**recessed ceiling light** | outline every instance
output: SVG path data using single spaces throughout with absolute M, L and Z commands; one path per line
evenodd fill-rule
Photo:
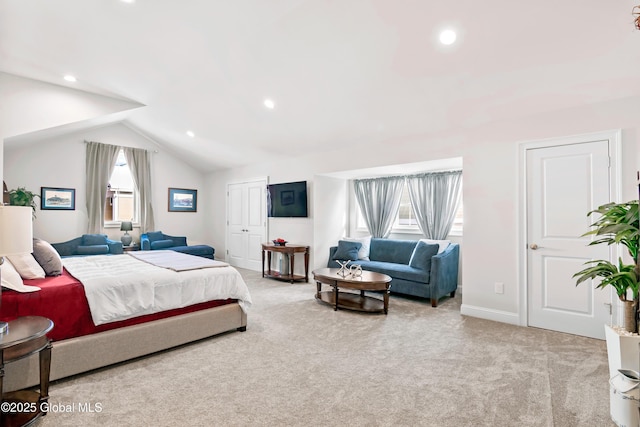
M 129 3 L 130 4 L 135 2 L 135 0 L 120 0 L 125 3 Z
M 194 132 L 193 132 L 189 130 L 189 131 L 186 132 L 187 136 L 188 136 L 192 138 L 196 137 L 195 136 Z
M 65 75 L 63 79 L 69 82 L 76 82 L 77 80 L 75 76 L 69 75 Z
M 268 98 L 264 100 L 264 106 L 269 109 L 274 109 L 275 107 L 275 103 L 272 99 L 268 99 Z
M 457 37 L 456 32 L 450 29 L 446 29 L 448 30 L 444 30 L 440 33 L 439 38 L 440 42 L 445 45 L 450 45 L 454 43 Z

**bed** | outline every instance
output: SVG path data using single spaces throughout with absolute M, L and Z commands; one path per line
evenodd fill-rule
M 238 271 L 224 263 L 170 251 L 155 251 L 153 255 L 138 254 L 104 255 L 63 259 L 64 268 L 61 275 L 42 279 L 23 280 L 25 285 L 39 287 L 40 291 L 25 293 L 8 290 L 2 292 L 0 320 L 8 320 L 27 315 L 42 315 L 54 321 L 54 328 L 48 335 L 52 342 L 51 380 L 59 379 L 135 358 L 229 331 L 246 331 L 247 320 L 246 311 L 251 303 L 249 291 Z M 37 356 L 10 363 L 5 370 L 4 390 L 16 390 L 39 384 Z

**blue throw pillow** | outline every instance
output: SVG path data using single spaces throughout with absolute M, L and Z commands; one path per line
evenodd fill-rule
M 338 241 L 338 247 L 336 252 L 333 257 L 333 260 L 339 260 L 343 261 L 348 260 L 354 261 L 358 259 L 358 250 L 362 247 L 362 243 L 342 240 Z
M 102 234 L 84 234 L 82 237 L 82 243 L 84 246 L 101 245 L 106 245 L 107 243 L 107 236 Z
M 88 255 L 109 254 L 109 248 L 107 244 L 103 245 L 91 245 L 77 246 L 76 253 L 80 255 Z
M 437 254 L 439 248 L 439 244 L 428 244 L 422 241 L 420 241 L 416 246 L 413 253 L 408 266 L 429 272 L 431 268 L 431 258 Z
M 147 235 L 147 236 L 150 242 L 152 242 L 165 239 L 164 238 L 164 236 L 162 232 L 160 231 L 156 231 L 152 232 L 148 232 Z
M 163 249 L 168 248 L 174 246 L 174 244 L 173 240 L 169 239 L 163 239 L 165 240 L 160 240 L 152 241 L 150 245 L 151 249 L 154 250 Z

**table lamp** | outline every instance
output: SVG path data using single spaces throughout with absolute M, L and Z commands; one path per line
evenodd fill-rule
M 132 236 L 128 234 L 128 230 L 129 231 L 133 230 L 132 222 L 130 221 L 122 221 L 120 230 L 125 232 L 125 233 L 121 238 L 121 239 L 123 246 L 128 246 L 131 244 L 132 240 Z
M 33 253 L 33 248 L 32 213 L 32 208 L 23 206 L 9 206 L 0 204 L 0 265 L 4 264 L 4 256 L 28 253 Z M 0 334 L 7 332 L 7 322 L 0 321 Z M 1 285 L 0 287 L 0 305 L 1 303 Z

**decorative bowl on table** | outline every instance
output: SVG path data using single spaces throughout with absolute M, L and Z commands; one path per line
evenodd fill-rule
M 273 239 L 273 244 L 276 246 L 285 246 L 287 242 L 283 239 L 275 239 L 274 241 Z

